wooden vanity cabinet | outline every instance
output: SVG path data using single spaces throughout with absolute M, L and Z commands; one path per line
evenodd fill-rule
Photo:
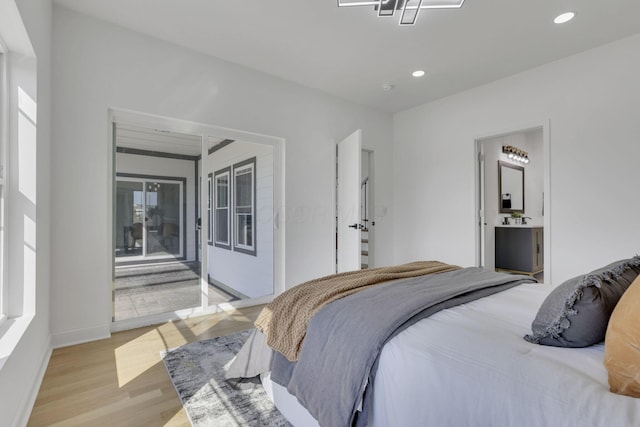
M 543 240 L 543 227 L 503 227 L 497 226 L 495 229 L 495 269 L 531 275 L 544 271 Z

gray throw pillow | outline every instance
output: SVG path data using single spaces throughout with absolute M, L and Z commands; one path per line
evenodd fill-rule
M 553 290 L 547 297 L 541 306 L 532 324 L 532 334 L 523 337 L 528 342 L 545 345 L 561 347 L 586 347 L 600 342 L 604 340 L 609 319 L 615 306 L 626 290 L 640 273 L 640 255 L 630 259 L 615 262 L 585 275 L 576 277 L 568 280 Z

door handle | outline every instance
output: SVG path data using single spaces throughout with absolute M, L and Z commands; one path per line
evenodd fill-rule
M 358 229 L 360 228 L 360 224 L 356 223 L 351 225 L 347 226 L 350 228 Z

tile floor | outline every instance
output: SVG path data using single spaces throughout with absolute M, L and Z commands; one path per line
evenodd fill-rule
M 200 263 L 192 262 L 175 262 L 152 265 L 120 267 L 116 267 L 115 292 L 115 321 L 168 312 L 200 306 Z M 208 296 L 209 306 L 238 299 L 213 285 L 209 285 Z

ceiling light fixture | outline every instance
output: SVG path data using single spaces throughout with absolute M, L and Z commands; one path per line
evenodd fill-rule
M 374 6 L 374 10 L 378 10 L 378 17 L 390 17 L 394 16 L 396 10 L 400 11 L 399 25 L 414 25 L 417 18 L 418 14 L 421 9 L 449 9 L 462 7 L 464 0 L 338 0 L 338 7 L 359 6 Z
M 554 23 L 559 24 L 565 23 L 569 21 L 574 18 L 575 14 L 574 12 L 567 12 L 557 16 L 554 20 Z
M 425 72 L 422 70 L 417 70 L 412 73 L 412 76 L 417 78 L 421 77 L 425 75 Z

